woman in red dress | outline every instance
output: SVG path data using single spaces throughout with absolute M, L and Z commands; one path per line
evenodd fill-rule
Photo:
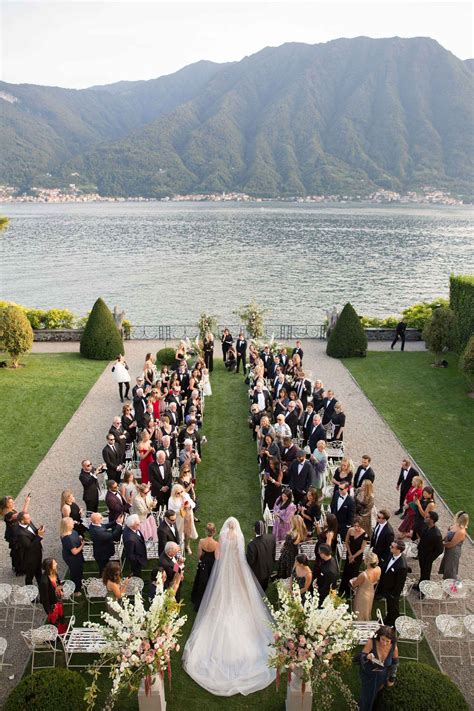
M 422 497 L 423 487 L 423 481 L 421 477 L 413 477 L 412 485 L 405 498 L 405 504 L 406 506 L 402 522 L 398 530 L 403 535 L 400 537 L 410 538 L 414 527 L 416 503 L 414 502 L 415 496 L 419 499 Z
M 138 452 L 140 460 L 141 482 L 144 483 L 149 483 L 149 465 L 154 461 L 155 449 L 151 446 L 150 436 L 149 431 L 145 430 L 141 433 L 138 448 Z
M 59 635 L 64 634 L 67 630 L 67 626 L 65 623 L 63 606 L 62 601 L 62 594 L 61 581 L 58 575 L 57 568 L 57 561 L 53 558 L 48 558 L 43 561 L 42 567 L 44 572 L 41 577 L 39 585 L 39 590 L 40 600 L 47 615 L 47 622 L 57 627 Z

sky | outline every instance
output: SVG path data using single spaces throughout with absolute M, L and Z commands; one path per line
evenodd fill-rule
M 325 2 L 272 1 L 264 2 L 252 0 L 204 2 L 175 0 L 171 3 L 159 1 L 59 0 L 53 3 L 40 0 L 0 0 L 1 47 L 0 74 L 2 80 L 12 83 L 28 83 L 78 88 L 124 80 L 149 79 L 171 73 L 193 62 L 204 59 L 220 62 L 239 60 L 267 46 L 277 46 L 287 42 L 319 43 L 342 37 L 368 36 L 373 37 L 404 37 L 425 36 L 432 37 L 462 60 L 473 56 L 473 7 L 471 2 L 418 2 L 382 0 L 366 3 L 352 0 Z

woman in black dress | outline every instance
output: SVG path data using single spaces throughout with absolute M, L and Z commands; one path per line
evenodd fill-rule
M 128 436 L 129 441 L 135 441 L 137 436 L 137 424 L 134 416 L 132 412 L 132 406 L 126 403 L 123 407 L 122 412 L 121 423 L 124 430 Z
M 302 603 L 304 604 L 307 595 L 311 595 L 311 586 L 313 578 L 311 569 L 308 564 L 308 559 L 306 555 L 302 554 L 298 554 L 296 557 L 292 573 L 292 583 L 296 582 L 298 585 Z
M 60 532 L 62 547 L 62 553 L 63 559 L 69 569 L 71 579 L 75 584 L 75 595 L 80 595 L 82 583 L 84 563 L 83 551 L 84 541 L 74 529 L 74 520 L 70 517 L 66 517 L 61 520 Z
M 421 499 L 416 496 L 415 495 L 414 502 L 416 506 L 412 539 L 415 541 L 420 538 L 423 532 L 427 526 L 425 518 L 428 513 L 436 508 L 436 505 L 434 497 L 434 489 L 430 486 L 424 486 Z
M 351 488 L 353 479 L 354 472 L 353 471 L 353 463 L 348 457 L 344 457 L 341 462 L 341 463 L 336 469 L 331 483 L 332 483 L 334 487 L 333 496 L 333 501 L 337 495 L 339 490 L 339 486 L 342 482 L 348 484 Z
M 71 517 L 74 522 L 74 529 L 80 536 L 84 536 L 89 531 L 84 525 L 82 521 L 82 510 L 75 501 L 74 495 L 71 490 L 64 490 L 61 495 L 61 512 L 62 518 Z
M 333 414 L 330 421 L 333 427 L 333 431 L 332 440 L 343 441 L 343 433 L 346 420 L 346 416 L 344 412 L 341 403 L 336 403 Z
M 317 520 L 321 519 L 321 508 L 318 502 L 318 494 L 315 488 L 311 487 L 307 492 L 306 499 L 303 503 L 298 505 L 298 512 L 303 518 L 309 535 L 311 535 L 315 526 Z
M 351 579 L 357 577 L 363 558 L 364 551 L 368 542 L 368 537 L 361 525 L 361 517 L 356 515 L 353 525 L 348 530 L 345 541 L 347 554 L 338 592 L 340 596 L 350 597 L 351 588 L 350 583 Z
M 318 572 L 321 566 L 321 559 L 319 555 L 319 545 L 324 544 L 330 546 L 333 556 L 336 550 L 338 527 L 337 517 L 331 513 L 326 514 L 326 521 L 324 526 L 321 530 L 317 524 L 317 541 L 315 547 L 315 561 L 314 566 L 315 572 Z
M 196 572 L 191 594 L 191 599 L 195 610 L 198 611 L 211 574 L 214 563 L 219 554 L 219 544 L 214 538 L 217 530 L 213 522 L 206 525 L 206 537 L 199 540 L 198 549 L 198 557 L 199 561 Z
M 296 514 L 291 519 L 291 528 L 285 539 L 278 562 L 278 570 L 277 577 L 285 579 L 289 578 L 292 574 L 294 563 L 299 549 L 299 545 L 306 540 L 307 536 L 306 528 L 302 517 Z
M 9 496 L 5 496 L 0 501 L 0 515 L 2 515 L 5 525 L 5 532 L 4 536 L 9 546 L 12 564 L 12 568 L 16 575 L 22 575 L 21 564 L 19 560 L 15 543 L 16 535 L 16 527 L 18 512 L 15 508 L 15 502 L 13 497 Z M 30 496 L 26 496 L 21 513 L 27 513 L 30 501 Z
M 274 507 L 276 500 L 280 496 L 282 489 L 283 473 L 280 461 L 277 457 L 270 456 L 267 460 L 265 468 L 262 474 L 262 479 L 265 487 L 264 502 L 264 507 L 267 506 L 271 512 Z
M 62 584 L 58 574 L 57 561 L 53 558 L 46 558 L 42 564 L 43 573 L 39 583 L 39 595 L 40 601 L 47 615 L 47 622 L 57 627 L 59 634 L 64 634 L 67 630 L 64 617 L 64 611 L 62 601 Z
M 205 337 L 203 343 L 204 356 L 205 366 L 208 369 L 209 373 L 213 372 L 213 365 L 214 343 L 214 337 L 212 333 L 208 333 Z

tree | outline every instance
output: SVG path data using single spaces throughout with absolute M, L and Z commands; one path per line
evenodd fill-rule
M 367 338 L 360 320 L 356 312 L 349 302 L 344 307 L 330 335 L 328 342 L 326 351 L 329 356 L 337 358 L 356 357 L 365 357 L 367 348 Z
M 434 310 L 423 329 L 422 336 L 428 348 L 435 356 L 435 365 L 440 365 L 442 353 L 449 350 L 455 350 L 458 344 L 458 339 L 457 316 L 449 307 L 441 307 Z
M 124 354 L 124 349 L 122 337 L 116 325 L 111 312 L 101 298 L 98 298 L 88 318 L 80 344 L 80 351 L 83 356 L 90 359 L 99 360 L 113 360 L 119 353 Z
M 459 367 L 466 377 L 468 381 L 470 389 L 473 390 L 474 388 L 474 335 L 471 336 L 460 358 Z
M 7 352 L 11 359 L 11 366 L 17 368 L 20 356 L 31 350 L 33 343 L 33 331 L 24 311 L 18 306 L 12 304 L 5 307 L 0 310 L 0 347 Z
M 8 217 L 1 215 L 0 216 L 0 232 L 6 229 L 10 221 Z

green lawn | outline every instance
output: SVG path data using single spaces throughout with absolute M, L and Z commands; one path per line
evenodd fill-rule
M 453 512 L 464 510 L 474 516 L 474 494 L 470 481 L 474 459 L 474 400 L 468 397 L 466 381 L 458 369 L 458 355 L 447 354 L 448 368 L 442 369 L 430 367 L 434 356 L 428 352 L 369 352 L 366 359 L 347 359 L 343 362 L 366 394 L 422 469 Z
M 78 353 L 31 354 L 21 359 L 25 366 L 17 369 L 0 368 L 0 406 L 3 412 L 2 423 L 0 430 L 0 489 L 1 495 L 7 494 L 16 496 L 48 451 L 50 447 L 72 416 L 105 367 L 105 362 L 84 359 Z

